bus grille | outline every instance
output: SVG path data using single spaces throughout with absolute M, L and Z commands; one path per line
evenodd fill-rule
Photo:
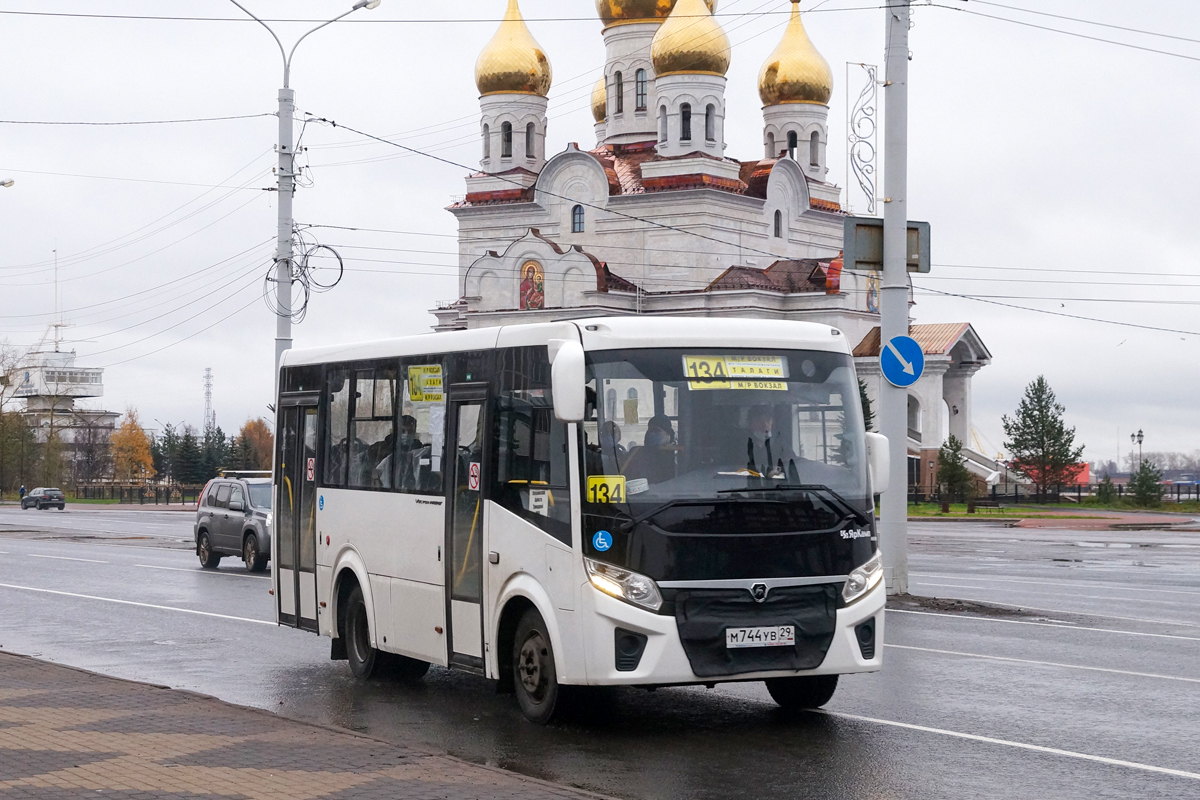
M 676 620 L 682 644 L 695 674 L 700 677 L 714 677 L 764 671 L 813 669 L 820 666 L 832 642 L 835 629 L 839 585 L 827 584 L 814 586 L 782 587 L 771 590 L 764 602 L 756 602 L 748 590 L 679 590 L 675 600 Z M 730 649 L 726 647 L 726 628 L 791 625 L 795 628 L 795 645 Z

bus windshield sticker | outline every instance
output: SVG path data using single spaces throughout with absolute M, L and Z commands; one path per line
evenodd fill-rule
M 684 355 L 683 366 L 690 390 L 709 390 L 713 389 L 787 391 L 788 368 L 785 359 L 781 356 L 741 355 Z
M 419 365 L 408 367 L 409 397 L 411 402 L 426 402 L 439 403 L 444 402 L 442 365 Z
M 626 486 L 626 495 L 632 495 L 639 494 L 649 490 L 649 481 L 647 478 L 627 479 Z
M 599 476 L 588 476 L 587 497 L 588 502 L 598 504 L 612 504 L 625 502 L 627 491 L 626 478 L 620 475 L 612 476 L 603 475 Z

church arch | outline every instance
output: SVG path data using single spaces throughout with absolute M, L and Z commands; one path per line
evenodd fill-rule
M 716 106 L 711 103 L 706 106 L 705 117 L 705 136 L 706 142 L 714 142 L 716 139 Z
M 811 132 L 809 147 L 809 156 L 810 166 L 816 167 L 820 165 L 820 135 L 819 131 L 815 130 Z
M 571 233 L 581 233 L 585 232 L 585 211 L 582 205 L 576 204 L 572 210 Z
M 615 94 L 615 103 L 614 114 L 622 114 L 624 106 L 624 91 L 623 74 L 620 70 L 614 74 Z
M 491 132 L 490 125 L 486 124 L 483 125 L 482 134 L 483 160 L 487 160 L 491 158 Z
M 668 114 L 665 106 L 661 106 L 659 110 L 659 141 L 665 143 L 668 139 Z
M 783 232 L 783 214 L 781 210 L 775 210 L 774 215 L 774 238 L 782 238 Z
M 526 126 L 525 144 L 526 156 L 529 159 L 537 159 L 536 148 L 536 126 L 534 122 L 529 122 Z
M 636 70 L 635 77 L 635 111 L 646 111 L 648 106 L 648 80 L 645 68 Z
M 692 108 L 690 103 L 684 103 L 680 105 L 680 138 L 681 142 L 690 142 L 692 137 L 691 126 L 692 128 Z
M 774 159 L 778 155 L 775 148 L 775 134 L 772 132 L 768 132 L 766 136 L 767 141 L 766 144 L 767 150 L 766 157 L 769 159 Z
M 787 135 L 787 147 L 788 157 L 793 160 L 796 160 L 797 156 L 798 142 L 798 135 L 796 131 L 789 131 Z

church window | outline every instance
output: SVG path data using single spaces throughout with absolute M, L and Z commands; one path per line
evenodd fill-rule
M 775 149 L 775 138 L 774 133 L 767 133 L 767 158 L 773 159 L 779 156 Z
M 716 140 L 716 110 L 714 104 L 710 104 L 706 106 L 705 125 L 705 129 L 706 141 L 713 142 Z
M 818 131 L 813 131 L 810 138 L 810 166 L 819 166 L 820 162 L 819 156 L 820 154 L 820 140 Z
M 668 122 L 667 111 L 665 107 L 660 107 L 659 114 L 659 142 L 666 142 L 668 138 Z
M 647 73 L 645 69 L 638 69 L 635 74 L 635 87 L 636 111 L 646 111 L 648 104 L 648 84 Z
M 615 90 L 616 94 L 615 103 L 615 113 L 619 114 L 623 113 L 623 73 L 619 71 L 615 73 Z
M 795 131 L 788 132 L 788 157 L 794 160 L 796 159 L 796 153 L 798 146 L 798 137 Z
M 482 137 L 483 139 L 483 157 L 485 160 L 491 157 L 490 151 L 491 147 L 490 130 L 490 126 L 486 124 L 483 127 Z
M 534 122 L 527 123 L 525 145 L 527 158 L 532 159 L 536 159 L 536 128 Z
M 585 230 L 585 213 L 582 205 L 576 205 L 572 210 L 572 233 L 583 233 Z
M 680 137 L 681 141 L 690 142 L 691 138 L 691 108 L 690 104 L 685 103 L 680 106 L 680 122 L 681 130 Z
M 774 238 L 782 238 L 783 230 L 783 216 L 781 210 L 776 210 L 774 213 Z
M 511 123 L 507 122 L 502 124 L 502 147 L 501 158 L 511 158 L 513 154 L 513 129 Z

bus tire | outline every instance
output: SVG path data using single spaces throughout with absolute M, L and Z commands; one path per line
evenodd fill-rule
M 197 543 L 197 554 L 203 568 L 208 569 L 215 569 L 219 566 L 222 556 L 213 552 L 210 539 L 206 532 L 202 532 Z
M 361 587 L 356 585 L 348 595 L 345 616 L 345 629 L 343 633 L 346 643 L 347 656 L 352 673 L 360 679 L 368 679 L 374 675 L 381 661 L 379 650 L 370 645 L 369 619 Z
M 838 682 L 838 675 L 823 675 L 821 676 L 801 676 L 769 679 L 765 681 L 768 692 L 778 705 L 786 711 L 800 711 L 820 708 L 830 701 L 835 692 Z
M 431 665 L 427 662 L 401 655 L 390 655 L 391 669 L 396 679 L 402 684 L 411 685 L 418 683 L 426 675 Z
M 267 555 L 258 551 L 258 541 L 255 534 L 251 533 L 246 536 L 243 548 L 243 558 L 246 568 L 249 572 L 258 573 L 264 571 L 268 559 Z
M 528 720 L 537 724 L 546 724 L 554 717 L 560 703 L 562 691 L 557 679 L 552 645 L 547 627 L 540 613 L 534 608 L 529 608 L 523 614 L 517 627 L 512 656 L 515 691 L 521 710 Z

